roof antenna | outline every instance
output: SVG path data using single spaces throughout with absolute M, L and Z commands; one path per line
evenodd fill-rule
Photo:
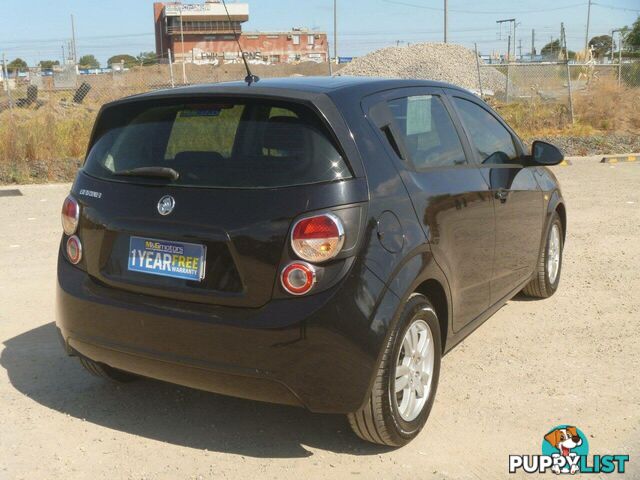
M 250 87 L 251 84 L 260 80 L 258 76 L 252 74 L 249 65 L 247 61 L 243 50 L 240 43 L 238 34 L 237 34 L 227 7 L 225 0 L 222 0 L 222 3 L 225 9 L 228 20 L 233 33 L 242 56 L 242 58 L 247 74 L 244 80 Z

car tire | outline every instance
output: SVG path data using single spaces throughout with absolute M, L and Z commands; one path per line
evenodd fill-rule
M 133 374 L 116 369 L 104 364 L 96 362 L 90 359 L 81 356 L 79 359 L 82 366 L 90 373 L 95 376 L 108 379 L 115 382 L 122 383 L 127 383 L 138 379 L 139 377 Z
M 555 211 L 550 222 L 544 248 L 541 252 L 536 267 L 535 275 L 528 285 L 523 289 L 522 293 L 527 296 L 538 298 L 547 298 L 554 294 L 558 287 L 561 273 L 564 235 L 561 220 Z
M 358 411 L 348 414 L 349 423 L 354 432 L 363 440 L 387 446 L 398 447 L 405 445 L 418 435 L 425 424 L 430 412 L 435 398 L 439 376 L 442 351 L 439 320 L 431 303 L 422 295 L 414 294 L 407 300 L 399 319 L 388 340 L 370 393 L 365 403 Z M 413 374 L 414 379 L 421 379 L 422 397 L 418 382 L 407 383 Z M 407 355 L 407 346 L 416 345 L 413 355 Z M 396 394 L 396 382 L 402 382 L 404 387 Z M 417 334 L 416 341 L 411 343 L 411 334 Z M 398 366 L 404 372 L 409 368 L 407 375 L 402 375 Z M 415 403 L 411 411 L 411 394 Z M 424 385 L 428 376 L 428 385 Z M 430 376 L 425 372 L 430 369 Z M 423 341 L 432 343 L 420 344 Z M 421 359 L 423 363 L 415 361 Z

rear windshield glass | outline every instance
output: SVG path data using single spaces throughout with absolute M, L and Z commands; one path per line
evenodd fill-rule
M 350 170 L 326 128 L 315 113 L 307 107 L 292 103 L 239 100 L 159 101 L 119 105 L 106 109 L 99 119 L 84 168 L 86 173 L 99 178 L 126 182 L 226 188 L 257 188 L 290 186 L 342 180 L 351 177 Z

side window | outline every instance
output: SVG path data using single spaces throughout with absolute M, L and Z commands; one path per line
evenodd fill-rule
M 509 131 L 491 114 L 487 110 L 468 100 L 457 97 L 454 97 L 454 102 L 459 112 L 460 117 L 466 128 L 476 151 L 481 162 L 494 164 L 513 163 L 518 156 L 512 137 Z
M 466 163 L 465 153 L 453 123 L 442 101 L 438 96 L 425 95 L 400 98 L 389 101 L 388 105 L 399 129 L 411 160 L 417 170 L 432 167 L 454 166 Z

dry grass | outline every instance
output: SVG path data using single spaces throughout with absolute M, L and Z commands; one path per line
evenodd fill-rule
M 72 106 L 66 107 L 47 105 L 36 110 L 30 109 L 16 109 L 6 110 L 0 113 L 0 183 L 14 183 L 59 181 L 68 180 L 72 178 L 85 151 L 89 135 L 97 112 L 84 107 Z
M 575 115 L 580 123 L 591 126 L 595 129 L 605 132 L 619 132 L 640 135 L 640 88 L 619 88 L 616 81 L 599 82 L 594 92 L 590 93 L 577 95 L 574 104 Z
M 500 102 L 489 102 L 516 131 L 523 138 L 558 136 L 585 136 L 615 133 L 639 135 L 640 131 L 640 89 L 619 88 L 615 81 L 599 83 L 591 89 L 577 93 L 574 97 L 574 124 L 570 120 L 569 107 L 565 104 L 537 100 L 505 104 Z
M 104 91 L 96 84 L 87 98 L 87 106 L 68 104 L 59 97 L 63 93 L 58 93 L 38 109 L 26 108 L 0 111 L 0 184 L 60 181 L 72 180 L 84 154 L 90 132 L 98 109 L 105 99 L 96 95 L 108 93 L 108 101 L 122 94 L 122 89 Z M 607 136 L 614 133 L 640 135 L 640 89 L 620 89 L 615 81 L 602 80 L 588 90 L 577 93 L 574 98 L 575 123 L 570 123 L 567 105 L 537 99 L 530 101 L 508 103 L 492 102 L 494 106 L 522 138 Z M 220 76 L 237 76 L 241 69 L 238 64 L 215 71 Z M 195 71 L 187 73 L 195 78 Z M 73 96 L 67 92 L 66 97 Z

